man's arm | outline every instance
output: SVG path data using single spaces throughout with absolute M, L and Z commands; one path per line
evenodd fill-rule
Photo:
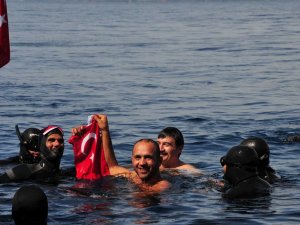
M 114 175 L 131 172 L 127 169 L 118 165 L 117 159 L 116 159 L 113 147 L 109 130 L 108 120 L 106 115 L 100 114 L 92 116 L 97 122 L 99 127 L 102 131 L 102 141 L 105 158 L 110 171 L 110 175 Z
M 4 174 L 0 175 L 0 183 L 5 183 L 12 182 L 16 181 L 29 179 L 32 174 L 32 172 L 30 168 L 33 164 L 20 164 L 16 166 L 7 170 L 6 170 Z

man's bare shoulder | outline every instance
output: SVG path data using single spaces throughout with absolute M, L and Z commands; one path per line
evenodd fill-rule
M 171 188 L 172 185 L 171 184 L 169 181 L 163 179 L 159 181 L 154 184 L 149 184 L 141 183 L 137 184 L 143 191 L 151 193 L 160 193 L 165 191 Z
M 184 162 L 184 164 L 177 167 L 173 168 L 174 169 L 187 172 L 191 173 L 202 174 L 204 173 L 201 170 L 190 164 L 185 164 Z
M 162 192 L 168 190 L 172 186 L 170 182 L 166 180 L 162 180 L 160 181 L 154 185 L 152 186 L 154 187 L 152 187 L 154 191 L 158 192 Z
M 133 171 L 131 171 L 128 169 L 124 167 L 120 166 L 114 166 L 109 168 L 110 174 L 110 175 L 115 176 L 119 176 L 130 177 L 132 172 Z

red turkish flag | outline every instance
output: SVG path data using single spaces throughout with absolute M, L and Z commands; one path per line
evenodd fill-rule
M 10 50 L 9 37 L 8 20 L 7 11 L 6 0 L 0 0 L 0 68 L 7 64 L 10 60 Z
M 73 145 L 74 157 L 75 164 L 76 170 L 76 179 L 93 180 L 98 180 L 105 176 L 110 175 L 109 169 L 107 163 L 105 159 L 103 147 L 101 137 L 101 131 L 96 121 L 93 120 L 91 124 L 85 126 L 85 131 L 84 135 L 79 136 L 77 135 L 73 135 L 69 138 L 68 142 Z

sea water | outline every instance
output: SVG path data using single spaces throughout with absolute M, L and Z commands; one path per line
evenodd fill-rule
M 55 185 L 39 184 L 47 194 L 49 201 L 49 224 L 274 224 L 300 224 L 299 162 L 299 143 L 291 138 L 299 135 L 300 95 L 300 1 L 294 0 L 279 1 L 259 0 L 148 1 L 52 0 L 7 0 L 11 47 L 11 62 L 0 70 L 0 159 L 17 155 L 19 146 L 14 127 L 17 123 L 22 131 L 29 127 L 41 128 L 51 124 L 60 125 L 65 131 L 65 140 L 69 138 L 71 127 L 86 123 L 88 115 L 99 113 L 108 115 L 113 144 L 119 164 L 129 166 L 132 144 L 140 138 L 156 138 L 158 132 L 166 126 L 178 126 L 185 138 L 185 147 L 181 157 L 184 162 L 190 163 L 202 170 L 206 176 L 181 175 L 169 177 L 173 185 L 172 190 L 158 195 L 145 195 L 127 180 L 119 179 L 87 185 L 82 184 L 71 178 L 64 179 Z M 250 200 L 225 201 L 217 188 L 206 184 L 206 178 L 222 179 L 222 170 L 219 160 L 229 149 L 248 136 L 260 136 L 268 142 L 271 150 L 271 165 L 282 176 L 282 180 L 274 185 L 270 196 Z M 0 224 L 11 224 L 11 200 L 15 192 L 23 183 L 0 184 Z M 67 142 L 61 166 L 65 169 L 74 165 L 72 147 Z

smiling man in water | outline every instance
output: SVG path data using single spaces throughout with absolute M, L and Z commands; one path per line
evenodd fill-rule
M 94 115 L 93 118 L 97 121 L 98 125 L 101 130 L 102 134 L 102 141 L 104 152 L 105 158 L 110 171 L 110 175 L 117 176 L 124 176 L 139 186 L 143 190 L 153 192 L 159 192 L 167 190 L 172 185 L 166 180 L 162 179 L 159 169 L 161 163 L 160 150 L 158 144 L 154 140 L 150 139 L 141 139 L 137 141 L 134 145 L 131 158 L 134 171 L 132 171 L 124 167 L 118 165 L 114 152 L 109 130 L 107 115 Z M 84 132 L 84 128 L 82 127 L 72 128 L 72 135 L 77 135 Z
M 162 163 L 160 167 L 160 170 L 169 169 L 186 170 L 185 171 L 196 173 L 202 173 L 201 170 L 197 169 L 197 168 L 190 164 L 185 163 L 179 159 L 183 150 L 184 144 L 184 139 L 182 134 L 179 129 L 178 129 L 174 127 L 166 127 L 161 131 L 159 132 L 157 140 L 160 150 L 160 154 L 162 158 Z

